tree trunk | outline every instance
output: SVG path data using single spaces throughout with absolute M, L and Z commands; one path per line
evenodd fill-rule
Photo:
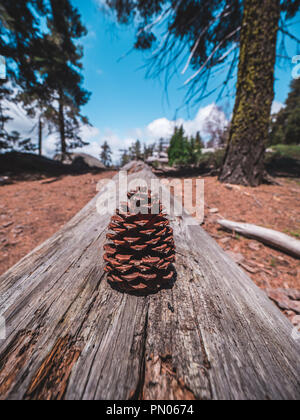
M 59 95 L 59 125 L 61 144 L 61 150 L 62 158 L 66 153 L 67 151 L 65 133 L 65 127 L 64 114 L 63 95 L 62 91 L 60 88 Z
M 220 181 L 238 184 L 256 186 L 262 183 L 264 179 L 264 154 L 267 141 L 271 108 L 274 97 L 274 71 L 276 56 L 276 45 L 280 13 L 280 0 L 244 0 L 244 15 L 241 33 L 240 54 L 236 100 L 229 140 L 222 170 L 220 176 Z
M 39 119 L 39 137 L 38 141 L 39 147 L 38 145 L 39 149 L 39 156 L 42 156 L 42 134 L 43 126 L 41 116 Z

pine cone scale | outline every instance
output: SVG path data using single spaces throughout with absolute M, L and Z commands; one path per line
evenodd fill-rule
M 108 281 L 122 291 L 127 292 L 137 290 L 150 291 L 149 292 L 158 290 L 173 278 L 175 274 L 172 264 L 175 260 L 175 247 L 173 237 L 173 231 L 163 211 L 163 207 L 157 198 L 151 204 L 151 194 L 142 189 L 128 194 L 129 203 L 122 203 L 120 208 L 112 218 L 109 227 L 110 232 L 107 235 L 108 243 L 104 246 L 105 254 L 104 259 L 106 263 L 105 270 L 108 274 Z M 159 209 L 159 214 L 151 214 L 152 209 Z M 139 208 L 139 212 L 135 214 L 136 208 Z

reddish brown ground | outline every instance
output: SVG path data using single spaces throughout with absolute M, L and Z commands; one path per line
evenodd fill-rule
M 281 186 L 272 186 L 264 185 L 254 189 L 245 187 L 234 187 L 230 190 L 224 185 L 219 183 L 215 177 L 206 177 L 205 182 L 205 222 L 203 226 L 217 241 L 224 250 L 243 255 L 244 259 L 242 266 L 259 286 L 265 288 L 269 286 L 273 288 L 279 287 L 300 289 L 300 261 L 263 245 L 258 242 L 233 235 L 220 229 L 215 221 L 221 217 L 238 222 L 247 222 L 271 228 L 294 235 L 300 234 L 300 182 L 280 179 Z M 29 252 L 56 232 L 82 208 L 96 193 L 96 186 L 99 179 L 112 177 L 115 172 L 106 172 L 101 175 L 88 174 L 80 176 L 65 176 L 58 180 L 45 180 L 21 182 L 10 185 L 0 187 L 0 275 L 4 272 Z M 218 209 L 218 213 L 210 213 L 211 209 Z
M 237 222 L 252 223 L 264 227 L 274 229 L 300 239 L 300 180 L 278 179 L 280 186 L 266 185 L 254 188 L 239 186 L 227 186 L 218 182 L 217 177 L 206 177 L 205 182 L 205 218 L 203 226 L 205 230 L 213 236 L 224 250 L 230 253 L 254 281 L 259 286 L 263 288 L 287 288 L 300 289 L 300 260 L 273 249 L 258 242 L 222 230 L 216 221 L 222 218 Z M 243 256 L 244 260 L 240 261 Z
M 116 172 L 105 172 L 102 174 L 89 174 L 78 176 L 65 176 L 57 180 L 53 179 L 47 179 L 35 181 L 18 182 L 12 185 L 0 186 L 0 275 L 6 271 L 28 253 L 55 233 L 93 198 L 97 192 L 96 187 L 98 180 L 105 178 L 111 178 Z

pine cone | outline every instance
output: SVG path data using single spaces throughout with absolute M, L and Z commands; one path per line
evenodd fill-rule
M 163 212 L 163 208 L 157 197 L 151 205 L 151 192 L 145 189 L 140 189 L 128 194 L 128 199 L 134 198 L 139 211 L 138 215 L 133 213 L 132 203 L 122 203 L 121 207 L 112 218 L 109 228 L 111 232 L 107 234 L 108 243 L 104 246 L 105 252 L 104 259 L 107 263 L 105 269 L 108 274 L 108 280 L 112 287 L 124 292 L 138 292 L 147 293 L 154 292 L 171 284 L 175 276 L 175 270 L 172 264 L 175 260 L 175 248 L 172 229 L 169 225 L 169 222 Z M 154 209 L 159 209 L 159 214 L 152 214 Z

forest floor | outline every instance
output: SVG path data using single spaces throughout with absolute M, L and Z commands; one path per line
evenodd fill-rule
M 31 181 L 17 182 L 11 185 L 0 186 L 0 276 L 27 254 L 54 234 L 60 229 L 90 201 L 97 193 L 97 184 L 100 179 L 112 178 L 116 172 L 104 172 L 100 174 L 68 175 L 57 178 L 49 178 Z
M 221 184 L 216 177 L 205 177 L 205 206 L 203 227 L 231 257 L 252 279 L 259 287 L 265 290 L 268 295 L 289 319 L 300 329 L 300 260 L 263 244 L 257 241 L 246 238 L 240 235 L 231 233 L 221 228 L 217 221 L 221 219 L 225 219 L 236 222 L 249 223 L 283 232 L 300 240 L 300 179 L 277 178 L 279 185 L 263 185 L 256 188 Z M 196 180 L 202 178 L 191 178 L 194 182 L 194 198 L 196 189 Z M 186 208 L 192 214 L 192 209 Z
M 216 177 L 205 177 L 205 218 L 202 226 L 237 263 L 242 267 L 258 286 L 266 290 L 291 289 L 300 291 L 300 260 L 252 240 L 223 231 L 216 222 L 220 217 L 238 222 L 251 223 L 283 232 L 300 239 L 300 180 L 279 178 L 280 186 L 264 185 L 254 189 L 240 186 L 230 186 L 219 183 Z M 6 271 L 37 246 L 54 234 L 95 196 L 97 183 L 100 179 L 113 177 L 116 172 L 105 172 L 101 174 L 89 174 L 74 176 L 63 176 L 59 178 L 19 182 L 9 185 L 0 186 L 0 275 Z M 285 296 L 281 294 L 276 301 L 283 310 L 286 305 Z M 291 312 L 287 306 L 285 312 L 290 318 L 299 312 Z

